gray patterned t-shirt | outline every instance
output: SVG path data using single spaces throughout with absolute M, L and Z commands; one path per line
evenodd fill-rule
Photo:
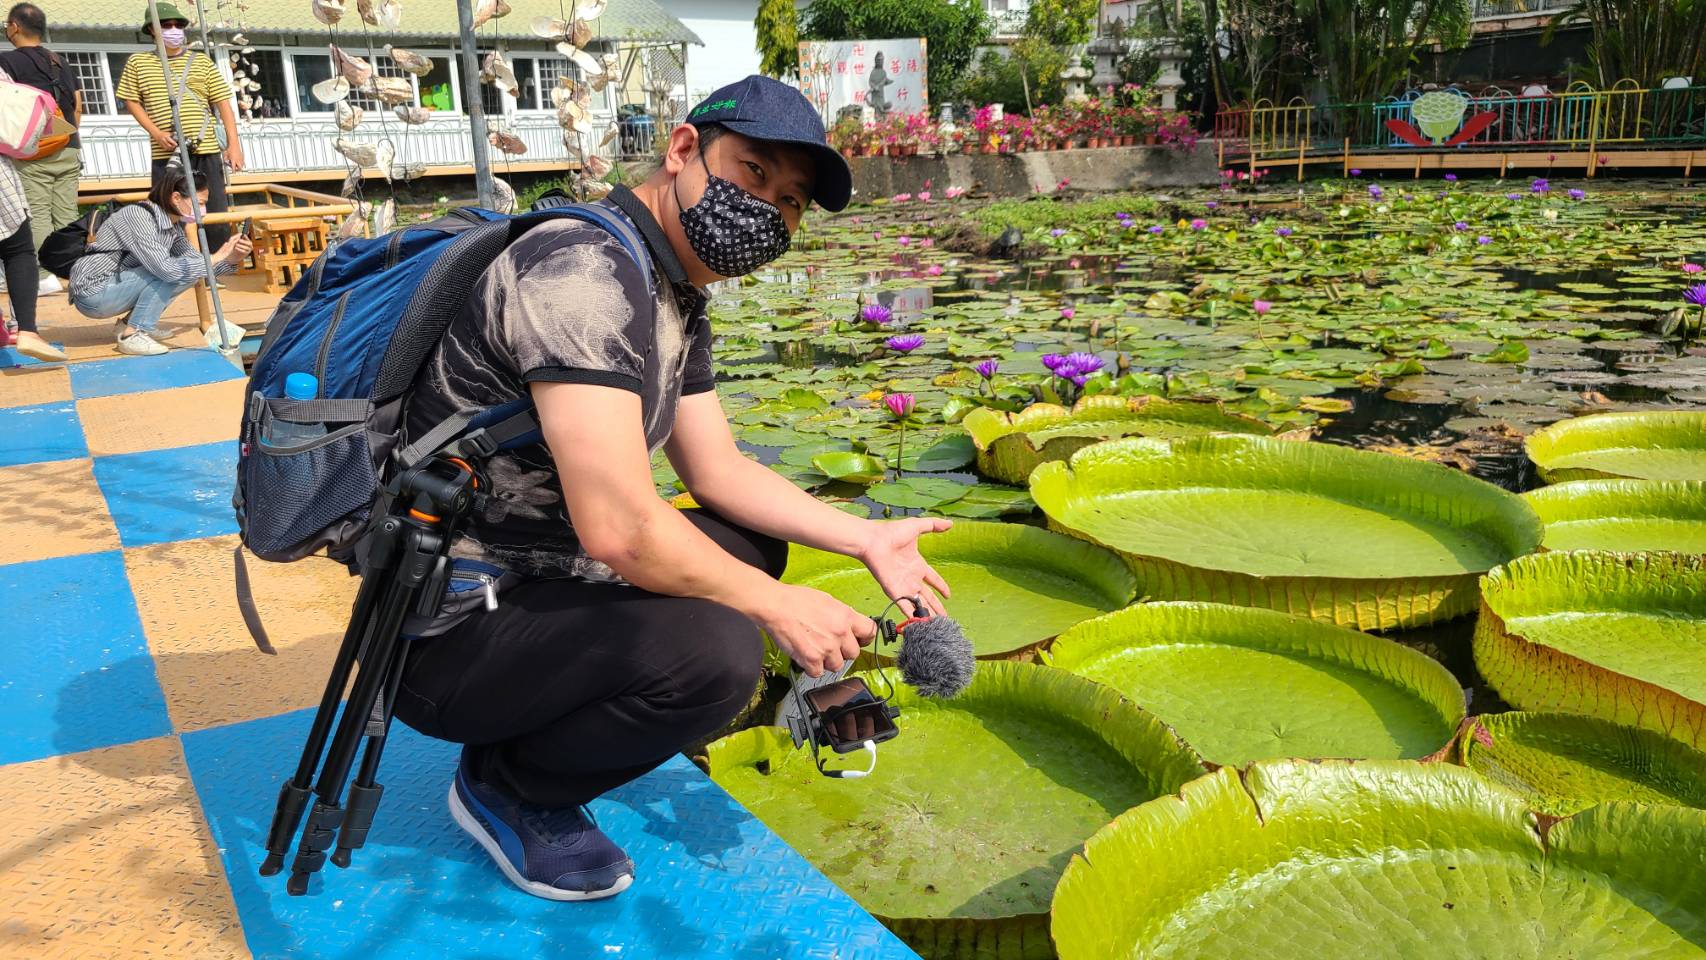
M 505 250 L 475 284 L 467 306 L 449 326 L 414 388 L 405 419 L 404 440 L 411 440 L 457 410 L 489 408 L 527 396 L 533 381 L 584 383 L 628 390 L 640 394 L 646 443 L 654 453 L 669 438 L 680 396 L 712 389 L 711 335 L 702 296 L 679 293 L 680 269 L 653 222 L 637 223 L 653 251 L 655 281 L 648 290 L 645 274 L 615 238 L 596 226 L 565 218 L 539 225 Z M 556 465 L 543 443 L 497 452 L 486 464 L 491 486 L 486 509 L 472 517 L 451 553 L 528 576 L 609 579 L 609 569 L 585 556 L 567 516 Z

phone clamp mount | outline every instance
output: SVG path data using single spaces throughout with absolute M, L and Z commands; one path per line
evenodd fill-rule
M 879 697 L 862 678 L 844 679 L 853 666 L 852 660 L 815 678 L 802 674 L 797 666 L 790 664 L 790 689 L 778 710 L 777 725 L 787 728 L 796 748 L 809 744 L 817 770 L 825 777 L 853 779 L 869 776 L 876 766 L 876 745 L 900 735 L 896 721 L 902 709 L 889 703 L 896 691 L 884 668 L 875 671 L 886 689 Z M 837 755 L 863 750 L 869 757 L 865 769 L 827 769 L 821 748 L 828 747 Z M 873 619 L 878 630 L 873 649 L 886 645 L 892 648 L 897 642 L 899 627 L 886 617 L 888 610 Z
M 401 472 L 387 488 L 361 543 L 361 587 L 295 772 L 281 787 L 267 839 L 267 854 L 259 871 L 264 877 L 280 873 L 304 814 L 308 815 L 285 888 L 291 896 L 305 895 L 311 875 L 321 869 L 335 840 L 332 863 L 348 868 L 352 852 L 364 845 L 384 788 L 375 779 L 392 718 L 392 708 L 412 639 L 401 631 L 409 613 L 430 616 L 436 613 L 451 575 L 449 548 L 464 520 L 485 501 L 486 478 L 466 460 L 440 454 Z M 341 801 L 360 739 L 367 743 L 345 807 Z M 339 717 L 339 703 L 346 689 L 351 690 Z M 352 669 L 356 669 L 353 689 L 349 685 Z

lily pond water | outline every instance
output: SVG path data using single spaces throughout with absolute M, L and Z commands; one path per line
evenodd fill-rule
M 762 273 L 723 285 L 712 304 L 720 395 L 744 450 L 818 496 L 860 516 L 948 515 L 957 526 L 920 544 L 956 589 L 950 605 L 982 659 L 977 680 L 961 700 L 932 702 L 901 689 L 901 737 L 882 746 L 880 772 L 864 780 L 827 779 L 770 717 L 787 663 L 772 649 L 768 700 L 707 751 L 711 775 L 925 956 L 1099 957 L 1276 955 L 1706 955 L 1706 892 L 1686 878 L 1706 865 L 1706 627 L 1706 192 L 1672 184 L 1558 184 L 1541 177 L 1495 181 L 1338 180 L 1260 189 L 990 200 L 947 187 L 811 218 L 786 257 Z M 797 548 L 787 575 L 875 613 L 884 600 L 856 562 Z M 663 460 L 654 465 L 660 493 L 690 503 Z M 1657 847 L 1683 851 L 1675 870 L 1650 868 Z

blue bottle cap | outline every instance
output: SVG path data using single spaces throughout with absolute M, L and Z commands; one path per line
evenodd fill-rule
M 312 374 L 304 372 L 296 372 L 288 375 L 285 382 L 285 397 L 292 400 L 311 400 L 316 398 L 319 386 L 317 378 Z

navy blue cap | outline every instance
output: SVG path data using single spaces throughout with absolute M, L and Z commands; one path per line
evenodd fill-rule
M 785 83 L 759 75 L 754 75 L 718 89 L 687 113 L 686 122 L 696 127 L 715 124 L 754 139 L 798 145 L 807 149 L 815 159 L 816 175 L 811 198 L 825 209 L 834 212 L 845 208 L 852 193 L 852 174 L 841 154 L 827 144 L 825 129 L 817 111 L 802 93 Z

